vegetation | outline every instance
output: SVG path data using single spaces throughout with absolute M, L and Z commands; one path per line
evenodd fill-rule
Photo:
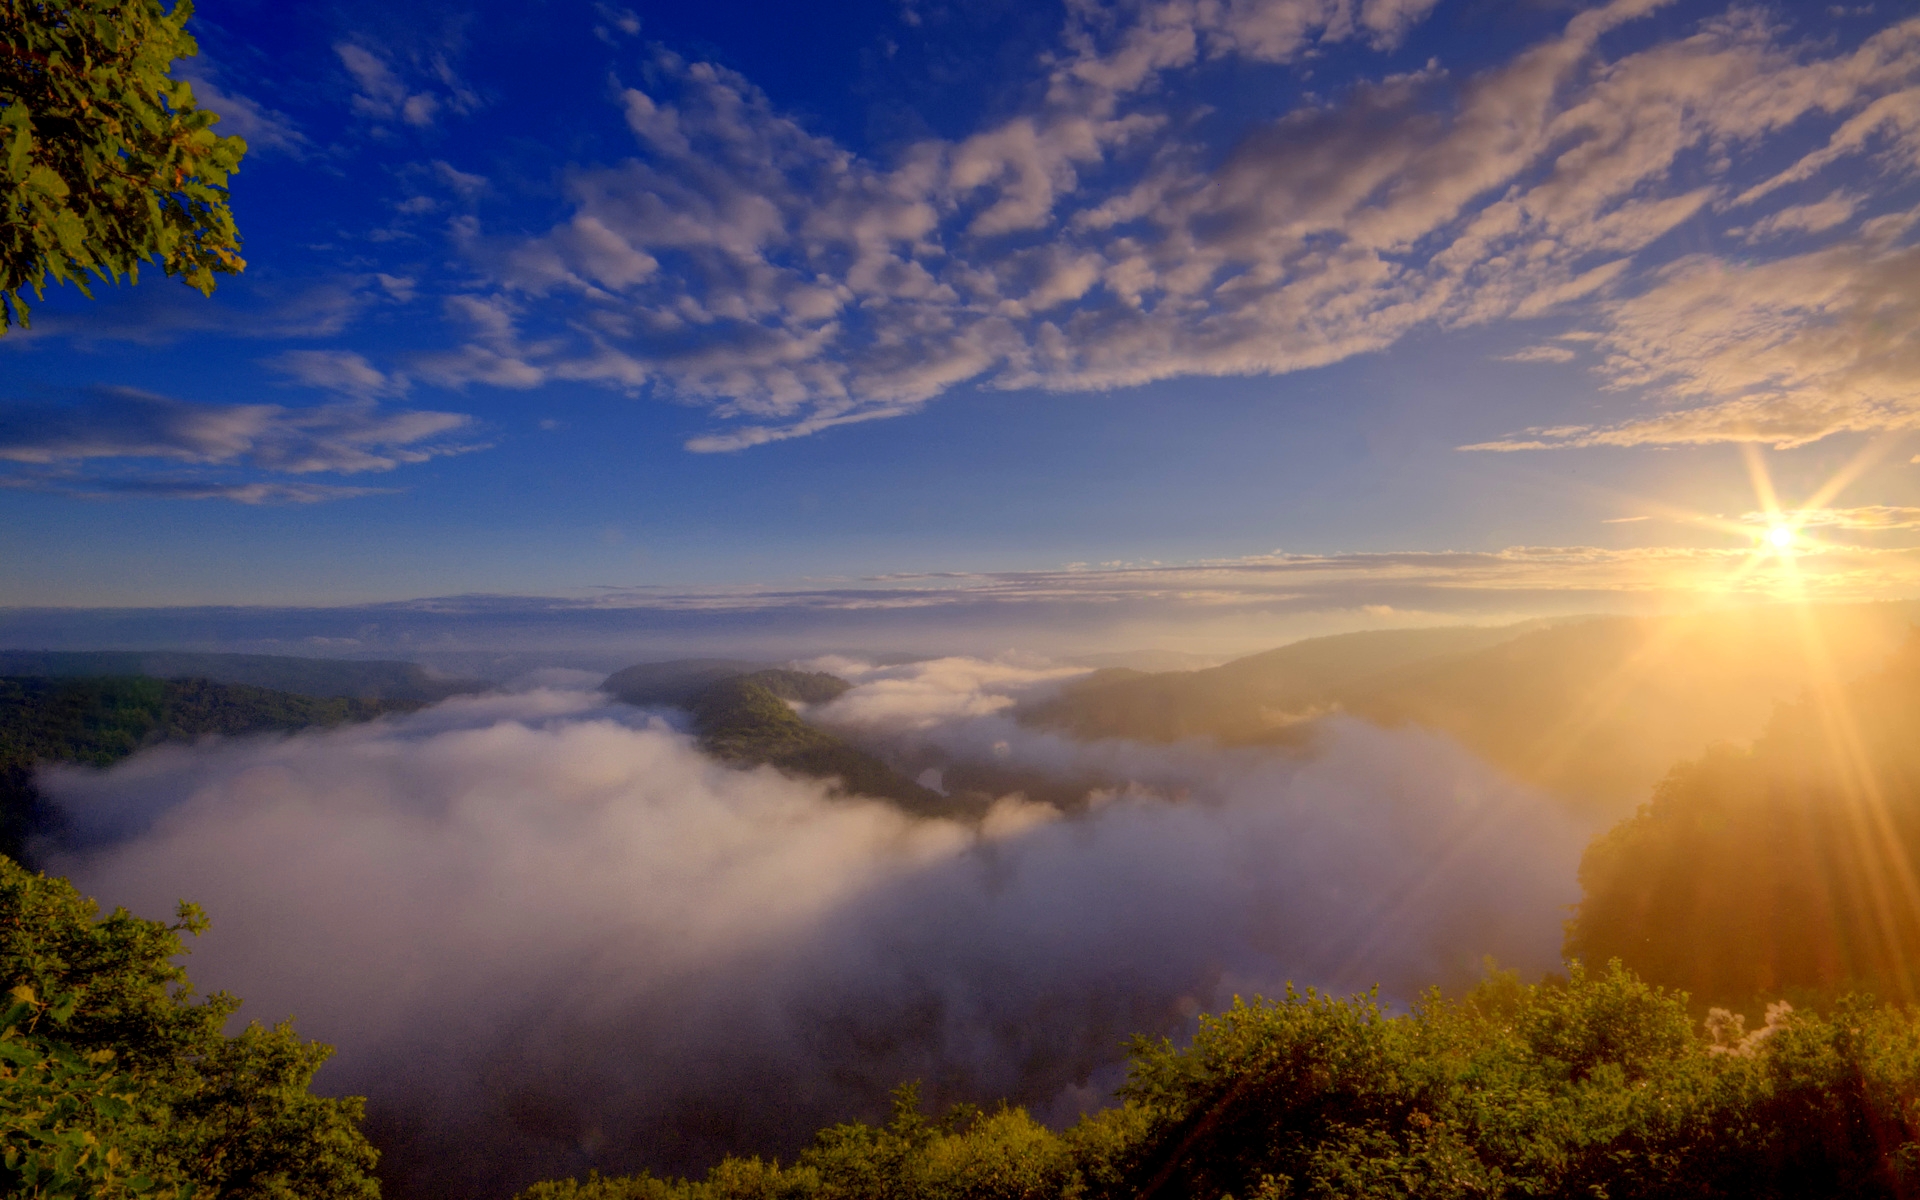
M 1674 770 L 1645 806 L 1590 846 L 1580 869 L 1584 898 L 1568 930 L 1568 952 L 1593 958 L 1617 956 L 1649 979 L 1688 989 L 1703 1001 L 1754 1010 L 1766 999 L 1863 987 L 1903 999 L 1915 999 L 1920 975 L 1920 736 L 1920 643 L 1920 634 L 1887 669 L 1836 694 L 1816 694 L 1781 709 L 1748 751 L 1722 746 Z
M 44 817 L 32 784 L 33 770 L 46 763 L 66 762 L 106 766 L 149 744 L 206 736 L 294 730 L 370 719 L 384 712 L 417 708 L 418 703 L 313 698 L 240 685 L 218 684 L 203 680 L 170 681 L 147 678 L 81 678 L 65 679 L 0 677 L 0 853 L 20 859 L 26 838 Z
M 287 656 L 173 651 L 9 651 L 0 651 L 0 676 L 90 677 L 95 676 L 147 676 L 159 679 L 201 679 L 321 698 L 348 697 L 365 700 L 434 702 L 453 695 L 486 690 L 484 681 L 437 676 L 415 663 L 400 661 L 328 659 Z
M 197 54 L 197 45 L 184 28 L 193 6 L 181 0 L 169 11 L 157 0 L 0 0 L 0 148 L 6 165 L 0 216 L 0 331 L 29 322 L 24 290 L 43 296 L 46 281 L 71 282 L 89 296 L 88 279 L 136 281 L 141 263 L 151 261 L 209 296 L 217 273 L 237 273 L 244 268 L 225 185 L 247 149 L 242 139 L 214 134 L 216 115 L 198 107 L 189 84 L 170 76 L 174 60 Z
M 787 702 L 819 703 L 843 693 L 850 685 L 832 675 L 770 670 L 721 680 L 704 688 L 689 705 L 704 750 L 725 762 L 743 766 L 766 765 L 810 778 L 833 779 L 849 794 L 887 799 L 923 815 L 943 815 L 953 808 L 944 797 L 905 778 L 881 760 L 804 721 Z
M 1899 647 L 1918 609 L 1909 603 L 1806 609 L 1778 606 L 1673 618 L 1592 618 L 1496 628 L 1376 631 L 1309 640 L 1207 670 L 1128 677 L 1134 673 L 1107 673 L 1021 715 L 1027 721 L 1085 738 L 1115 736 L 1154 741 L 1201 736 L 1226 744 L 1297 743 L 1313 736 L 1324 714 L 1341 711 L 1383 726 L 1415 725 L 1448 735 L 1479 757 L 1582 808 L 1612 816 L 1628 814 L 1677 761 L 1719 740 L 1750 738 L 1763 727 L 1775 703 L 1792 698 L 1830 669 L 1847 678 L 1872 669 Z M 1825 644 L 1825 658 L 1806 653 L 1807 622 Z
M 1896 1196 L 1910 1192 L 1920 1149 L 1920 1013 L 1853 1000 L 1828 1017 L 1778 1010 L 1773 1024 L 1751 1034 L 1726 1021 L 1701 1030 L 1681 996 L 1645 984 L 1617 965 L 1531 986 L 1499 974 L 1457 1003 L 1432 995 L 1409 1015 L 1389 1016 L 1373 1000 L 1292 993 L 1204 1018 L 1190 1047 L 1143 1041 L 1135 1044 L 1122 1103 L 1055 1135 L 1016 1110 L 957 1109 L 941 1122 L 925 1121 L 906 1092 L 887 1126 L 842 1125 L 827 1130 L 791 1165 L 730 1158 L 700 1181 L 597 1177 L 535 1185 L 520 1200 L 878 1200 L 910 1197 L 946 1200 L 1102 1197 L 1279 1198 Z
M 717 683 L 772 668 L 772 664 L 720 658 L 706 658 L 637 664 L 613 673 L 601 685 L 602 689 L 623 702 L 639 706 L 687 707 L 705 689 Z
M 105 918 L 65 880 L 41 876 L 0 858 L 0 987 L 8 991 L 8 1008 L 0 1020 L 0 1179 L 8 1196 L 265 1200 L 376 1200 L 375 1153 L 359 1131 L 362 1101 L 316 1097 L 307 1088 L 329 1049 L 301 1041 L 286 1023 L 268 1030 L 256 1024 L 229 1038 L 221 1030 L 239 1002 L 223 994 L 195 999 L 184 972 L 171 961 L 186 951 L 179 934 L 203 931 L 205 918 L 183 903 L 176 924 L 141 920 L 119 909 Z

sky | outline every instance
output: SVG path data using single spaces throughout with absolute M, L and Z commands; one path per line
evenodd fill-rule
M 1223 652 L 1335 629 L 1770 598 L 1897 599 L 1920 592 L 1920 6 L 1452 0 L 1152 0 L 1127 4 L 857 0 L 806 10 L 760 3 L 302 4 L 206 0 L 191 21 L 202 52 L 176 71 L 250 148 L 231 193 L 249 267 L 208 299 L 152 271 L 135 287 L 52 291 L 0 345 L 0 636 L 16 645 L 172 642 L 355 653 L 448 639 L 453 623 L 489 636 L 718 644 L 758 631 L 848 643 L 1122 644 Z

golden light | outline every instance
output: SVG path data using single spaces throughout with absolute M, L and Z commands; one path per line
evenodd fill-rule
M 1793 548 L 1795 540 L 1795 532 L 1791 527 L 1783 524 L 1772 525 L 1766 532 L 1765 541 L 1775 549 L 1783 551 Z

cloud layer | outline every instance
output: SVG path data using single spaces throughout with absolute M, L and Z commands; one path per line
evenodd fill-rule
M 117 461 L 242 468 L 285 475 L 352 474 L 389 471 L 399 466 L 472 450 L 470 416 L 450 412 L 381 409 L 370 400 L 297 408 L 266 404 L 221 405 L 182 401 L 129 388 L 96 388 L 83 403 L 61 407 L 0 404 L 0 461 L 58 470 L 0 478 L 0 485 L 38 488 L 92 495 L 115 494 L 230 499 L 246 503 L 307 502 L 373 493 L 379 489 L 302 482 L 102 476 L 96 467 Z M 323 361 L 298 360 L 310 371 L 351 373 L 355 364 L 321 356 Z
M 1554 316 L 1591 323 L 1604 379 L 1681 411 L 1613 426 L 1542 431 L 1478 448 L 1763 439 L 1788 446 L 1846 429 L 1905 427 L 1915 410 L 1911 217 L 1886 198 L 1920 166 L 1920 20 L 1899 21 L 1850 49 L 1796 41 L 1758 12 L 1734 8 L 1683 37 L 1619 54 L 1606 48 L 1660 2 L 1622 0 L 1590 9 L 1506 63 L 1460 77 L 1440 66 L 1369 80 L 1242 131 L 1225 153 L 1190 134 L 1177 81 L 1212 60 L 1290 63 L 1342 43 L 1390 47 L 1423 18 L 1431 4 L 1319 0 L 1169 1 L 1105 9 L 1074 5 L 1037 108 L 960 140 L 920 142 L 876 163 L 808 130 L 737 72 L 659 51 L 642 87 L 618 95 L 639 152 L 627 162 L 573 172 L 570 216 L 536 237 L 492 236 L 470 224 L 460 238 L 496 286 L 450 299 L 447 314 L 472 332 L 460 349 L 430 357 L 423 378 L 524 388 L 559 378 L 648 387 L 707 404 L 724 425 L 690 445 L 719 451 L 908 411 L 963 381 L 1001 388 L 1100 389 L 1186 376 L 1285 373 L 1384 348 L 1412 331 Z M 1725 229 L 1740 257 L 1707 252 L 1672 262 L 1652 247 L 1687 222 Z M 1878 171 L 1879 197 L 1820 183 L 1837 169 L 1861 176 Z M 1804 141 L 1811 126 L 1822 141 L 1767 177 L 1752 167 Z M 1787 247 L 1788 256 L 1754 262 L 1756 245 Z M 1794 253 L 1810 235 L 1832 244 Z
M 83 846 L 50 863 L 107 901 L 162 913 L 181 895 L 204 902 L 216 925 L 194 952 L 195 981 L 241 993 L 254 1017 L 297 1015 L 305 1032 L 340 1046 L 326 1085 L 371 1094 L 394 1194 L 493 1195 L 528 1179 L 596 1166 L 690 1168 L 723 1150 L 786 1150 L 819 1122 L 881 1112 L 887 1087 L 918 1077 L 938 1099 L 1012 1097 L 1063 1116 L 1098 1098 L 1128 1032 L 1174 1030 L 1199 1007 L 1289 979 L 1348 987 L 1383 981 L 1394 995 L 1471 972 L 1485 952 L 1526 967 L 1552 963 L 1580 837 L 1547 806 L 1436 738 L 1340 726 L 1313 759 L 1068 743 L 1018 735 L 999 710 L 1051 673 L 976 662 L 864 672 L 837 719 L 877 740 L 944 738 L 946 750 L 1051 770 L 1099 765 L 1123 782 L 1081 817 L 1007 799 L 978 827 L 912 820 L 881 804 L 831 799 L 818 785 L 716 766 L 666 723 L 581 693 L 551 690 L 456 701 L 396 721 L 299 737 L 159 748 L 103 773 L 62 769 L 43 779 Z

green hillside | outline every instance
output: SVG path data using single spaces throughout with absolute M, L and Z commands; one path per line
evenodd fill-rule
M 419 708 L 419 700 L 387 701 L 341 698 L 321 699 L 249 686 L 217 683 L 202 679 L 168 680 L 140 677 L 0 677 L 0 852 L 18 859 L 40 813 L 31 775 L 38 765 L 61 762 L 106 766 L 146 746 L 210 735 L 287 731 L 370 719 L 383 713 Z
M 919 815 L 946 815 L 956 808 L 948 799 L 901 776 L 883 761 L 802 720 L 788 702 L 816 703 L 832 699 L 851 686 L 831 675 L 772 670 L 725 679 L 704 688 L 689 705 L 703 749 L 723 761 L 739 766 L 769 765 L 792 774 L 821 779 L 835 779 L 848 794 L 888 799 Z
M 601 685 L 602 689 L 624 702 L 640 706 L 686 707 L 707 687 L 725 680 L 773 668 L 774 664 L 723 658 L 700 658 L 638 664 L 613 673 Z
M 951 800 L 902 776 L 880 759 L 803 720 L 791 705 L 830 702 L 852 687 L 831 674 L 798 671 L 731 659 L 691 659 L 635 665 L 612 674 L 601 687 L 627 703 L 679 707 L 690 711 L 703 751 L 740 768 L 765 765 L 802 777 L 837 780 L 846 793 L 890 800 L 919 815 L 946 815 L 973 810 L 969 803 Z
M 109 676 L 143 676 L 166 679 L 196 678 L 320 698 L 349 697 L 365 700 L 434 702 L 452 695 L 482 691 L 489 686 L 484 681 L 441 677 L 414 663 L 398 661 L 364 661 L 286 656 L 168 651 L 44 651 L 0 650 L 0 676 L 92 677 Z

